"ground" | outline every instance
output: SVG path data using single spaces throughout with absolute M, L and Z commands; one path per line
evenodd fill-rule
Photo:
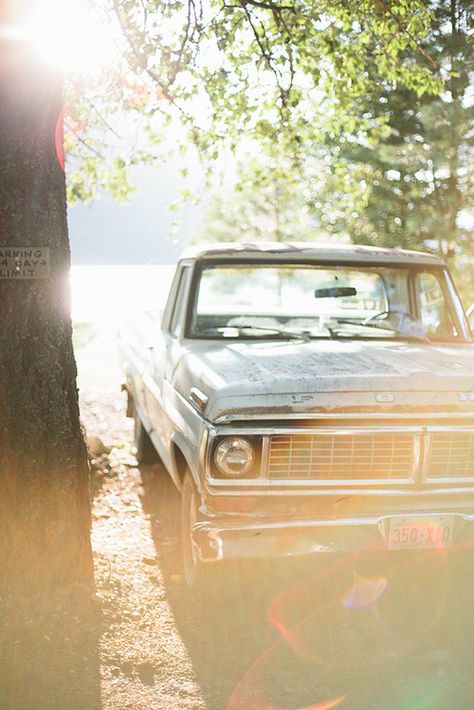
M 189 708 L 213 710 L 263 710 L 342 707 L 360 710 L 399 710 L 403 708 L 468 709 L 474 705 L 472 666 L 474 615 L 472 609 L 474 579 L 469 557 L 464 551 L 443 557 L 439 552 L 420 555 L 361 555 L 359 559 L 347 558 L 270 563 L 261 561 L 228 570 L 226 583 L 198 597 L 187 589 L 181 573 L 177 520 L 179 497 L 161 465 L 136 468 L 130 446 L 131 426 L 123 416 L 123 401 L 119 395 L 102 395 L 101 400 L 83 397 L 83 420 L 89 431 L 114 448 L 110 454 L 94 461 L 94 546 L 99 594 L 103 601 L 107 624 L 100 640 L 103 710 L 179 710 Z
M 65 613 L 63 621 L 45 629 L 40 610 L 21 615 L 23 635 L 14 630 L 7 614 L 3 616 L 2 652 L 14 691 L 0 703 L 1 710 L 309 710 L 336 708 L 359 710 L 472 710 L 474 699 L 472 663 L 474 652 L 473 566 L 469 549 L 419 554 L 378 553 L 272 562 L 262 560 L 226 569 L 222 580 L 197 594 L 187 590 L 181 571 L 178 520 L 179 495 L 160 464 L 138 468 L 131 443 L 132 421 L 126 418 L 124 396 L 120 393 L 116 367 L 104 368 L 101 382 L 90 383 L 81 367 L 92 360 L 92 342 L 87 337 L 80 349 L 80 371 L 82 420 L 92 444 L 93 543 L 98 594 L 91 612 Z M 109 452 L 100 453 L 100 441 Z

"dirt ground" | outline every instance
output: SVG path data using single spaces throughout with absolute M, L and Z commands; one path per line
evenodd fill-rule
M 0 702 L 0 710 L 328 710 L 335 707 L 350 710 L 471 710 L 474 706 L 474 568 L 469 551 L 452 550 L 447 554 L 362 554 L 355 557 L 316 557 L 276 562 L 262 561 L 227 568 L 220 584 L 211 585 L 199 595 L 188 591 L 181 573 L 178 525 L 179 497 L 161 465 L 137 467 L 131 443 L 132 423 L 124 414 L 125 402 L 118 388 L 81 392 L 82 420 L 89 436 L 96 436 L 111 451 L 92 457 L 93 509 L 93 544 L 96 568 L 97 602 L 95 611 L 57 616 L 54 628 L 38 626 L 42 610 L 22 616 L 23 637 L 8 631 L 9 615 L 0 613 L 2 656 L 13 661 L 2 669 L 10 678 L 9 687 L 22 692 Z
M 197 597 L 187 589 L 181 573 L 177 519 L 180 499 L 161 465 L 137 468 L 131 449 L 131 422 L 124 417 L 124 403 L 120 395 L 82 396 L 83 419 L 88 432 L 101 438 L 113 451 L 94 460 L 94 507 L 93 538 L 99 595 L 102 600 L 105 625 L 100 639 L 101 689 L 100 699 L 103 710 L 199 710 L 276 710 L 346 708 L 361 710 L 399 710 L 411 708 L 465 710 L 474 706 L 474 622 L 473 603 L 474 575 L 469 553 L 463 552 L 371 556 L 307 559 L 275 563 L 260 561 L 227 570 L 225 582 Z

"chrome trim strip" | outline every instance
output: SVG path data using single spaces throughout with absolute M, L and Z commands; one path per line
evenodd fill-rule
M 425 482 L 431 485 L 435 485 L 439 482 L 444 484 L 451 483 L 465 483 L 474 482 L 474 475 L 467 477 L 466 476 L 460 477 L 439 477 L 435 476 L 431 477 L 426 477 Z
M 429 425 L 430 424 L 423 426 L 423 430 L 428 433 L 433 432 L 433 433 L 440 432 L 451 432 L 466 433 L 470 434 L 474 433 L 474 424 L 472 427 L 463 425 L 453 426 L 447 426 Z
M 209 446 L 208 448 L 209 431 L 208 429 L 204 429 L 201 440 L 199 450 L 199 462 L 201 470 L 205 470 L 206 464 L 207 452 L 210 448 Z
M 236 427 L 228 427 L 216 430 L 218 435 L 252 435 L 271 436 L 283 434 L 294 435 L 336 435 L 345 436 L 354 434 L 401 433 L 421 433 L 424 427 L 420 425 L 374 426 L 364 426 L 366 425 L 348 427 L 342 426 L 337 428 L 333 425 L 329 426 L 322 426 L 318 428 L 312 427 L 244 427 L 240 428 Z M 474 432 L 474 423 L 473 428 L 466 430 Z
M 415 482 L 420 484 L 422 476 L 423 468 L 422 464 L 423 441 L 424 441 L 422 431 L 413 437 L 413 461 L 412 476 Z
M 338 487 L 350 484 L 354 486 L 361 486 L 357 492 L 359 493 L 364 491 L 364 486 L 368 486 L 383 485 L 384 487 L 392 485 L 409 485 L 415 482 L 413 477 L 394 478 L 390 479 L 384 478 L 357 479 L 359 478 L 331 479 L 306 478 L 302 479 L 290 478 L 267 478 L 267 477 L 240 479 L 225 479 L 215 478 L 210 476 L 207 481 L 215 487 L 237 485 L 243 487 L 254 488 L 260 486 L 264 486 L 270 489 L 279 488 L 285 488 L 297 486 L 307 487 L 312 486 L 317 488 Z
M 215 424 L 225 424 L 234 423 L 238 421 L 261 421 L 259 422 L 286 420 L 309 420 L 334 419 L 338 420 L 351 419 L 375 419 L 379 420 L 400 419 L 457 419 L 461 418 L 474 419 L 474 411 L 439 412 L 424 412 L 420 413 L 406 412 L 371 412 L 357 411 L 350 413 L 345 412 L 339 413 L 330 412 L 277 414 L 244 414 L 238 415 L 232 414 L 219 416 L 215 421 Z
M 259 480 L 259 486 L 249 486 L 250 478 L 242 481 L 246 485 L 243 490 L 227 490 L 226 484 L 234 484 L 234 489 L 236 481 L 224 481 L 220 479 L 207 479 L 208 489 L 213 494 L 220 494 L 232 497 L 239 497 L 257 495 L 265 497 L 282 496 L 310 497 L 319 496 L 355 496 L 363 494 L 365 496 L 394 496 L 418 498 L 429 496 L 459 496 L 474 495 L 474 480 L 472 486 L 456 488 L 451 487 L 445 488 L 431 488 L 427 486 L 418 489 L 408 485 L 406 489 L 394 488 L 384 485 L 377 489 L 363 488 L 334 488 L 327 490 L 316 485 L 308 489 L 308 480 L 295 483 L 306 486 L 300 489 L 289 484 L 285 480 L 285 486 L 268 485 L 268 480 Z M 457 482 L 450 479 L 450 483 Z M 344 484 L 351 483 L 346 480 Z
M 324 435 L 328 434 L 337 435 L 345 435 L 371 433 L 408 433 L 421 434 L 431 432 L 447 432 L 474 433 L 474 422 L 472 426 L 462 425 L 451 425 L 443 426 L 424 424 L 416 425 L 364 426 L 366 425 L 346 427 L 322 426 L 318 428 L 310 427 L 261 427 L 257 428 L 253 427 L 227 427 L 215 430 L 217 435 L 255 435 L 270 436 L 282 434 L 288 434 L 301 435 L 299 434 Z
M 262 479 L 268 480 L 268 464 L 269 458 L 270 436 L 262 436 L 261 462 L 261 466 L 260 473 Z
M 410 518 L 417 520 L 441 515 L 446 516 L 451 515 L 466 522 L 474 522 L 474 514 L 461 513 L 458 511 L 451 512 L 448 508 L 446 511 L 438 512 L 440 511 L 418 513 L 414 512 L 396 513 L 388 513 L 379 515 L 349 518 L 341 518 L 310 520 L 291 520 L 280 522 L 244 523 L 240 525 L 217 525 L 212 521 L 198 524 L 200 530 L 207 530 L 223 532 L 245 532 L 286 529 L 296 529 L 328 527 L 338 527 L 368 525 L 379 526 L 395 518 L 399 518 L 403 519 Z
M 429 481 L 428 469 L 428 465 L 430 457 L 431 449 L 431 439 L 430 435 L 431 429 L 426 428 L 424 431 L 424 435 L 422 441 L 423 446 L 423 450 L 421 466 L 421 483 L 425 483 Z

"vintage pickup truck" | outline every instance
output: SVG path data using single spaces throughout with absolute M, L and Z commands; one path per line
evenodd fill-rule
M 145 314 L 122 327 L 120 343 L 130 415 L 135 418 L 137 455 L 141 461 L 156 452 L 181 493 L 184 572 L 188 585 L 194 585 L 222 559 L 289 555 L 383 547 L 390 550 L 468 545 L 474 534 L 474 346 L 469 325 L 444 262 L 434 254 L 354 246 L 274 243 L 261 245 L 227 244 L 189 250 L 181 257 L 162 318 Z

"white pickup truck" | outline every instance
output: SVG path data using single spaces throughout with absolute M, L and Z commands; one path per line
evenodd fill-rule
M 122 328 L 120 342 L 130 414 L 135 417 L 137 456 L 142 460 L 156 454 L 182 494 L 182 530 L 185 579 L 192 587 L 222 559 L 314 553 L 378 547 L 394 550 L 466 545 L 474 537 L 474 346 L 469 325 L 444 262 L 438 256 L 415 252 L 354 246 L 275 244 L 225 244 L 186 251 L 180 260 L 162 319 L 143 315 Z

